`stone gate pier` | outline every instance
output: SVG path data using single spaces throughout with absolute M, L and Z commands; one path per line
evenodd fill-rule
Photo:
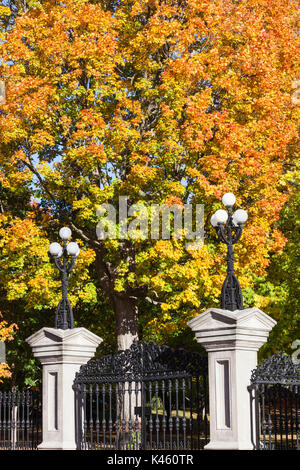
M 267 340 L 269 333 L 277 322 L 257 308 L 251 308 L 232 311 L 216 308 L 212 308 L 188 322 L 189 327 L 193 330 L 198 342 L 208 351 L 210 420 L 210 441 L 205 448 L 215 450 L 250 450 L 254 449 L 253 437 L 251 433 L 254 423 L 251 423 L 252 416 L 250 398 L 248 387 L 250 383 L 251 371 L 257 367 L 257 352 Z

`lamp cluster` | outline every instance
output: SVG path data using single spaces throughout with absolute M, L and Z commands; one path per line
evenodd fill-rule
M 60 258 L 63 254 L 63 248 L 60 243 L 54 242 L 50 244 L 49 249 L 50 254 L 54 257 L 56 257 Z M 80 250 L 78 244 L 75 242 L 69 242 L 66 246 L 66 248 L 68 255 L 77 257 L 79 254 Z M 72 234 L 71 230 L 67 227 L 64 227 L 60 229 L 59 234 L 60 238 L 65 242 L 70 238 Z
M 219 209 L 212 215 L 211 220 L 211 224 L 215 227 L 226 223 L 229 217 L 229 213 L 223 209 Z M 232 222 L 235 227 L 243 226 L 248 219 L 248 215 L 246 211 L 242 209 L 237 209 L 232 215 Z M 236 199 L 233 193 L 226 193 L 222 198 L 222 203 L 230 212 L 236 201 Z
M 219 240 L 227 245 L 227 275 L 222 288 L 221 297 L 221 308 L 232 311 L 243 309 L 243 300 L 241 288 L 238 280 L 234 273 L 234 258 L 233 245 L 236 244 L 242 235 L 243 227 L 249 217 L 246 211 L 242 209 L 238 209 L 232 214 L 232 209 L 236 201 L 234 194 L 230 193 L 226 193 L 222 198 L 222 202 L 227 210 L 221 209 L 217 210 L 211 217 L 211 223 L 216 229 Z
M 80 252 L 79 245 L 75 242 L 71 242 L 67 243 L 67 240 L 71 237 L 72 233 L 68 227 L 64 227 L 59 230 L 59 235 L 64 245 L 56 242 L 51 243 L 49 247 L 49 254 L 53 257 L 55 265 L 59 270 L 61 274 L 62 288 L 62 298 L 58 305 L 55 320 L 55 327 L 59 329 L 68 329 L 74 327 L 72 307 L 67 297 L 68 280 L 68 276 L 74 267 L 76 259 Z

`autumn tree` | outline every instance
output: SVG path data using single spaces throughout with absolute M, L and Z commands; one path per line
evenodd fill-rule
M 52 214 L 59 212 L 59 220 L 70 226 L 83 248 L 92 251 L 99 283 L 114 309 L 119 350 L 128 347 L 138 336 L 138 303 L 146 300 L 156 307 L 157 317 L 149 319 L 147 327 L 168 333 L 179 331 L 190 317 L 217 301 L 224 276 L 224 248 L 220 247 L 209 227 L 209 216 L 219 205 L 223 192 L 232 191 L 237 195 L 238 203 L 249 210 L 249 221 L 237 250 L 238 276 L 244 289 L 252 285 L 254 276 L 263 276 L 270 262 L 270 254 L 281 251 L 286 239 L 274 225 L 288 196 L 287 188 L 279 182 L 293 157 L 290 150 L 298 144 L 299 109 L 291 101 L 291 81 L 299 77 L 298 7 L 288 0 L 224 0 L 128 1 L 44 0 L 33 4 L 28 10 L 16 18 L 5 34 L 0 48 L 2 59 L 0 77 L 7 85 L 7 102 L 1 106 L 0 127 L 0 156 L 2 184 L 11 188 L 33 183 L 32 190 Z M 127 204 L 140 203 L 149 211 L 152 204 L 182 207 L 186 204 L 205 204 L 206 241 L 200 250 L 187 250 L 185 237 L 153 240 L 140 236 L 100 240 L 97 234 L 97 206 L 109 203 L 117 207 L 120 196 L 128 197 Z M 52 283 L 50 269 L 41 271 L 44 281 L 33 286 L 38 292 L 44 282 Z M 32 289 L 24 273 L 22 298 Z

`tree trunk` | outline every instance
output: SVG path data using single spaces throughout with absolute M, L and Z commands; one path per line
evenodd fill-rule
M 133 291 L 127 291 L 120 293 L 113 290 L 114 280 L 113 270 L 109 263 L 103 262 L 103 257 L 101 257 L 101 253 L 97 253 L 97 260 L 96 265 L 99 281 L 103 289 L 109 296 L 115 313 L 116 329 L 117 347 L 118 351 L 129 349 L 133 342 L 138 340 L 138 317 L 137 296 L 133 295 Z M 130 393 L 129 387 L 134 385 L 128 382 L 119 383 L 118 404 L 119 414 L 118 418 L 119 422 L 119 430 L 116 439 L 116 444 L 118 448 L 128 449 L 139 448 L 140 444 L 140 436 L 141 418 L 134 409 L 141 407 L 141 384 L 139 384 L 139 390 Z M 135 423 L 137 423 L 138 429 L 136 429 Z
M 117 345 L 118 350 L 124 350 L 129 348 L 133 342 L 138 340 L 138 312 L 136 299 L 125 294 L 121 295 L 114 293 L 111 297 L 114 310 L 115 314 L 116 323 L 116 327 Z
M 101 286 L 109 297 L 115 314 L 116 327 L 117 347 L 118 350 L 124 350 L 129 348 L 133 342 L 138 340 L 138 316 L 137 297 L 133 295 L 133 291 L 118 292 L 114 291 L 114 271 L 113 267 L 109 265 L 109 263 L 103 261 L 103 253 L 100 251 L 96 253 L 96 267 L 99 281 Z
M 118 448 L 123 450 L 135 448 L 139 448 L 139 431 L 133 425 L 129 426 L 130 420 L 133 424 L 138 420 L 140 426 L 140 417 L 135 416 L 135 407 L 141 405 L 141 395 L 139 390 L 137 398 L 135 392 L 129 393 L 129 382 L 119 383 L 119 421 L 120 425 L 119 430 L 119 435 L 117 436 Z M 133 342 L 138 340 L 138 312 L 136 299 L 125 294 L 121 295 L 114 294 L 111 298 L 115 314 L 116 322 L 116 327 L 117 345 L 118 351 L 129 349 Z M 135 404 L 134 398 L 139 400 Z M 135 437 L 135 441 L 131 440 Z

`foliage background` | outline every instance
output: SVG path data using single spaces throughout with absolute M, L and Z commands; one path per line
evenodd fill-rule
M 105 338 L 98 355 L 116 350 L 116 319 L 110 292 L 127 295 L 134 289 L 148 289 L 137 299 L 139 339 L 182 347 L 199 348 L 186 326 L 186 320 L 219 303 L 219 295 L 225 272 L 225 247 L 220 246 L 209 224 L 210 214 L 220 206 L 221 195 L 227 191 L 237 192 L 239 206 L 247 208 L 250 216 L 241 241 L 236 250 L 237 272 L 244 291 L 245 307 L 258 306 L 279 322 L 260 354 L 262 358 L 281 349 L 291 354 L 291 342 L 299 337 L 299 183 L 297 172 L 299 153 L 299 107 L 291 102 L 291 81 L 299 77 L 299 40 L 293 33 L 298 27 L 299 15 L 293 2 L 283 0 L 245 1 L 174 2 L 136 1 L 129 2 L 68 0 L 63 2 L 36 1 L 2 1 L 0 8 L 2 52 L 1 77 L 7 82 L 7 102 L 0 108 L 0 180 L 1 200 L 0 223 L 0 307 L 7 322 L 18 324 L 7 355 L 14 383 L 32 385 L 40 381 L 39 370 L 24 339 L 44 325 L 52 325 L 60 292 L 59 276 L 48 255 L 48 244 L 57 239 L 59 227 L 72 221 L 76 226 L 74 236 L 80 245 L 81 253 L 70 281 L 70 297 L 77 325 L 84 326 Z M 96 223 L 95 208 L 98 203 L 116 201 L 121 194 L 129 194 L 133 201 L 183 204 L 188 201 L 205 203 L 205 246 L 197 253 L 191 254 L 173 240 L 149 244 L 139 239 L 129 248 L 135 253 L 131 264 L 124 261 L 128 246 L 106 240 L 104 262 L 112 265 L 112 284 L 107 291 L 97 270 L 99 249 L 90 233 Z M 101 174 L 103 186 L 93 180 L 96 168 Z M 101 52 L 94 47 L 98 34 L 101 38 Z M 215 41 L 211 47 L 207 31 L 212 32 Z M 204 36 L 195 43 L 195 33 L 200 31 Z M 183 20 L 186 3 L 190 8 L 188 17 Z M 173 52 L 168 55 L 165 46 L 166 40 Z M 115 179 L 107 177 L 113 166 Z M 67 41 L 65 31 L 73 32 Z

